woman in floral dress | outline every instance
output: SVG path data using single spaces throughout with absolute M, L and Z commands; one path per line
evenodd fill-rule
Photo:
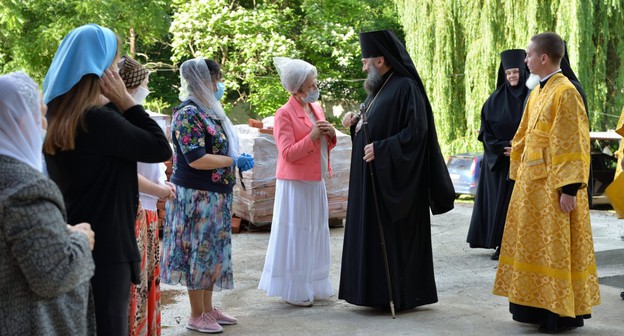
M 163 253 L 161 267 L 161 281 L 170 284 L 182 284 L 187 286 L 191 308 L 191 314 L 186 328 L 207 333 L 223 332 L 221 325 L 236 324 L 237 320 L 214 307 L 212 303 L 212 294 L 214 290 L 233 288 L 233 273 L 231 257 L 231 222 L 232 190 L 236 181 L 235 174 L 236 166 L 242 171 L 253 168 L 253 159 L 247 154 L 238 155 L 238 138 L 231 122 L 225 114 L 219 101 L 225 92 L 218 63 L 197 57 L 181 64 L 181 104 L 173 110 L 172 137 L 174 147 L 172 183 L 176 185 L 176 198 L 167 203 L 165 225 L 163 235 Z

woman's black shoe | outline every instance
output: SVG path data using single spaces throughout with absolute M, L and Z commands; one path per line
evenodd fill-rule
M 494 253 L 490 258 L 492 259 L 490 260 L 499 260 L 500 252 L 500 246 L 499 246 Z

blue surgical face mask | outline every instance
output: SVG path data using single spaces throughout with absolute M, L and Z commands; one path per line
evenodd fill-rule
M 225 91 L 225 87 L 224 83 L 220 82 L 217 82 L 216 87 L 217 87 L 217 91 L 215 92 L 214 93 L 215 98 L 219 101 L 223 96 Z
M 320 90 L 316 89 L 317 90 L 308 91 L 307 94 L 306 98 L 304 98 L 304 102 L 308 103 L 312 103 L 317 101 L 320 95 Z

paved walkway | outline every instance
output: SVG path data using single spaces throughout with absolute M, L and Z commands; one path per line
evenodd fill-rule
M 497 263 L 489 259 L 493 250 L 470 249 L 465 241 L 472 208 L 471 204 L 458 203 L 453 211 L 446 214 L 432 217 L 432 236 L 435 268 L 439 299 L 438 303 L 400 313 L 394 321 L 388 314 L 376 310 L 351 305 L 334 297 L 326 301 L 316 301 L 312 308 L 294 307 L 284 303 L 278 298 L 267 297 L 265 293 L 257 289 L 269 237 L 269 232 L 242 233 L 234 235 L 233 243 L 235 290 L 215 292 L 214 302 L 227 312 L 237 317 L 239 325 L 224 327 L 224 333 L 234 335 L 485 335 L 527 335 L 538 334 L 536 326 L 523 324 L 512 321 L 506 298 L 492 295 L 491 291 Z M 601 279 L 603 273 L 621 288 L 601 284 L 602 304 L 594 308 L 593 318 L 586 320 L 585 327 L 566 333 L 570 335 L 622 335 L 624 331 L 624 301 L 618 296 L 624 284 L 620 275 L 624 273 L 624 242 L 619 237 L 624 234 L 624 220 L 616 220 L 612 212 L 592 210 L 592 221 L 599 264 L 598 272 Z M 184 286 L 163 286 L 163 335 L 200 335 L 185 329 L 190 310 Z M 332 262 L 331 269 L 331 279 L 336 291 L 339 281 L 343 228 L 331 229 Z

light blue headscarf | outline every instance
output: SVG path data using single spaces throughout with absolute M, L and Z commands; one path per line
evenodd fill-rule
M 94 24 L 87 24 L 71 31 L 62 41 L 52 61 L 43 83 L 44 101 L 46 104 L 55 98 L 68 92 L 73 86 L 77 84 L 84 75 L 90 74 L 94 74 L 101 77 L 103 73 L 112 63 L 117 53 L 117 40 L 116 36 L 110 29 Z

